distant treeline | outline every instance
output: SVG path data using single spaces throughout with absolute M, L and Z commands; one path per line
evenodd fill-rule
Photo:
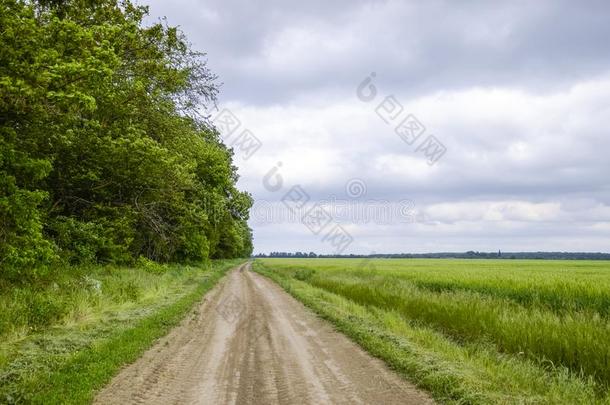
M 0 9 L 0 224 L 0 278 L 19 279 L 45 271 L 52 263 L 129 263 L 141 258 L 164 262 L 250 256 L 252 249 L 251 232 L 246 223 L 252 202 L 250 195 L 236 189 L 237 173 L 232 160 L 233 152 L 222 143 L 217 132 L 199 112 L 204 105 L 214 105 L 218 89 L 215 76 L 207 67 L 202 54 L 192 51 L 188 42 L 180 31 L 161 22 L 143 24 L 148 9 L 126 0 L 3 0 Z
M 305 253 L 307 252 L 272 252 L 269 254 L 258 254 L 253 257 L 268 258 L 445 258 L 474 259 L 528 259 L 551 260 L 610 260 L 610 253 L 565 252 L 486 252 L 470 251 L 462 253 L 455 253 L 447 252 L 418 254 L 414 253 L 382 254 L 358 255 L 353 254 L 347 255 L 329 255 L 317 254 L 314 252 Z

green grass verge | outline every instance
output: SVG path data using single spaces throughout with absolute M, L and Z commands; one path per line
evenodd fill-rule
M 257 260 L 253 266 L 256 271 L 274 280 L 296 298 L 326 319 L 372 354 L 384 360 L 389 366 L 420 387 L 427 390 L 441 403 L 478 404 L 570 404 L 575 403 L 598 404 L 610 404 L 610 398 L 591 377 L 580 376 L 563 367 L 555 367 L 519 356 L 500 353 L 492 343 L 458 341 L 443 333 L 420 322 L 408 320 L 396 310 L 361 304 L 342 296 L 312 285 L 308 282 L 312 275 L 303 270 L 289 271 L 279 266 L 275 267 L 272 261 L 261 262 Z
M 199 268 L 173 269 L 170 275 L 150 275 L 150 278 L 160 278 L 163 283 L 153 283 L 156 294 L 146 290 L 142 293 L 151 297 L 128 304 L 97 308 L 93 321 L 86 319 L 81 322 L 64 322 L 3 344 L 3 360 L 0 364 L 0 402 L 46 404 L 79 404 L 90 403 L 96 392 L 106 384 L 123 365 L 134 361 L 159 338 L 163 336 L 180 321 L 193 305 L 224 276 L 227 270 L 237 265 L 240 261 L 221 261 L 205 269 Z M 137 272 L 139 277 L 146 279 L 146 274 L 137 269 L 123 270 Z M 109 285 L 111 280 L 104 279 Z

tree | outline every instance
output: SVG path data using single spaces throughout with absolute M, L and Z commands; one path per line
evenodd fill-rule
M 0 58 L 0 264 L 4 274 L 17 275 L 39 269 L 59 258 L 70 261 L 128 262 L 141 255 L 158 261 L 203 260 L 212 257 L 230 257 L 250 255 L 252 243 L 251 232 L 246 223 L 252 200 L 249 195 L 236 189 L 237 173 L 232 161 L 232 153 L 222 144 L 216 131 L 198 112 L 201 107 L 214 102 L 217 94 L 216 76 L 208 69 L 202 54 L 193 51 L 180 31 L 163 23 L 144 27 L 142 20 L 148 9 L 127 1 L 101 0 L 28 1 L 2 0 L 0 37 L 4 48 Z

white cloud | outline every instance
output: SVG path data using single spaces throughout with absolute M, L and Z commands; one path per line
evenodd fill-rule
M 166 2 L 151 1 L 153 13 L 167 14 L 170 23 L 181 24 L 195 45 L 209 52 L 210 64 L 225 82 L 221 106 L 230 108 L 264 145 L 249 161 L 236 156 L 241 175 L 240 186 L 252 192 L 256 198 L 277 202 L 293 184 L 301 184 L 314 200 L 345 196 L 344 183 L 357 176 L 367 183 L 367 198 L 396 201 L 410 199 L 428 220 L 413 224 L 383 225 L 345 224 L 354 237 L 353 252 L 366 253 L 373 251 L 508 250 L 604 250 L 610 235 L 610 190 L 607 185 L 610 163 L 607 156 L 610 145 L 610 55 L 605 49 L 610 30 L 603 4 L 587 7 L 570 2 L 505 3 L 469 2 L 458 6 L 450 2 L 359 1 L 331 2 L 266 2 L 264 7 L 251 2 L 182 0 L 170 8 Z M 449 149 L 441 161 L 431 167 L 415 146 L 406 145 L 375 113 L 375 106 L 390 93 L 404 106 L 404 113 L 412 113 Z M 298 224 L 255 226 L 256 250 L 325 250 L 319 239 Z M 356 99 L 356 88 L 364 76 L 376 71 L 377 100 L 368 104 Z M 264 188 L 262 178 L 280 161 L 283 186 L 279 192 Z

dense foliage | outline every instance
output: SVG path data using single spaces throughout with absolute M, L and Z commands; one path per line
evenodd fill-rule
M 127 263 L 141 257 L 161 261 L 201 260 L 249 255 L 252 249 L 251 232 L 246 223 L 252 201 L 249 195 L 236 189 L 237 174 L 232 162 L 232 151 L 222 144 L 217 133 L 197 111 L 203 106 L 214 103 L 217 92 L 216 77 L 208 70 L 201 54 L 193 52 L 180 31 L 163 23 L 143 24 L 147 10 L 128 1 L 106 0 L 0 0 L 0 232 L 0 275 L 4 278 L 31 276 L 60 260 L 68 263 L 99 262 Z

